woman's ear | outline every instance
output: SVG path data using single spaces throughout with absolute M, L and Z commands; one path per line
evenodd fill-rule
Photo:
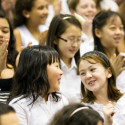
M 56 46 L 58 42 L 58 38 L 55 37 L 53 42 Z
M 108 74 L 107 72 L 107 78 L 111 78 L 112 74 L 111 69 L 109 67 L 107 70 Z
M 97 28 L 95 28 L 95 35 L 99 38 L 101 38 L 102 34 L 101 36 L 101 31 Z
M 24 11 L 23 9 L 22 14 L 25 18 L 29 18 L 30 16 L 29 11 L 25 10 Z

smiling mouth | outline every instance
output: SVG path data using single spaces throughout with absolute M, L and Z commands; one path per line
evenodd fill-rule
M 96 80 L 93 80 L 89 82 L 88 85 L 93 86 Z

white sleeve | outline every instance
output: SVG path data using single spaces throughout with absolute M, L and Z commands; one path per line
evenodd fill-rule
M 119 99 L 115 106 L 115 113 L 113 117 L 113 125 L 125 125 L 125 95 Z
M 15 110 L 20 123 L 20 125 L 28 125 L 28 115 L 29 113 L 27 111 L 25 106 L 19 102 L 15 102 L 17 103 L 10 103 L 9 105 L 13 107 Z

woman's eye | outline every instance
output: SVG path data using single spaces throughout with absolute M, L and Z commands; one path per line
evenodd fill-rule
M 10 31 L 8 30 L 3 30 L 3 33 L 8 33 Z
M 90 71 L 95 71 L 95 68 L 91 68 L 93 69 L 90 69 Z
M 83 76 L 85 75 L 85 72 L 81 72 L 80 75 Z

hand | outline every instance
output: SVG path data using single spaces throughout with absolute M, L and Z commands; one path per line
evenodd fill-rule
M 117 77 L 124 69 L 125 71 L 125 67 L 122 66 L 125 64 L 125 60 L 124 55 L 123 57 L 120 53 L 117 57 L 116 54 L 114 54 L 110 59 L 111 62 L 114 68 L 114 69 Z
M 54 15 L 56 15 L 60 13 L 62 9 L 62 3 L 63 2 L 59 1 L 55 3 L 54 8 Z
M 109 102 L 103 109 L 103 113 L 105 118 L 104 125 L 112 125 L 113 121 L 112 115 L 113 117 L 114 113 L 114 106 L 110 100 Z
M 9 40 L 8 39 L 4 39 L 2 43 L 0 45 L 0 73 L 6 66 L 7 56 L 8 52 L 7 48 L 8 46 L 8 42 Z
M 39 45 L 44 45 L 47 39 L 47 36 L 48 30 L 45 31 L 40 33 L 39 40 Z
M 16 68 L 18 66 L 19 60 L 20 55 L 24 48 L 24 46 L 21 46 L 21 48 L 16 58 Z M 27 47 L 32 45 L 32 42 L 29 42 L 27 46 Z

